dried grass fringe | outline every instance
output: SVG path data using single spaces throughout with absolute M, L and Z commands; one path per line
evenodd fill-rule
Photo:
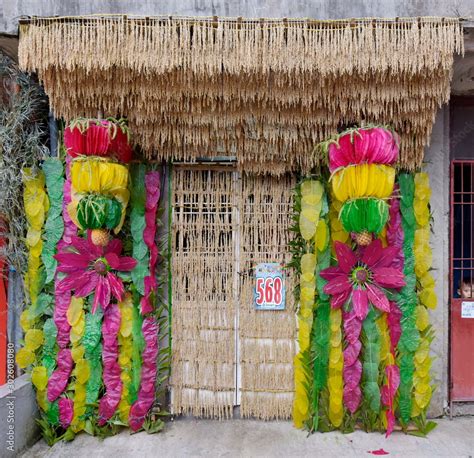
M 247 171 L 280 175 L 293 170 L 309 171 L 320 159 L 311 152 L 315 144 L 333 134 L 341 124 L 372 122 L 392 124 L 402 135 L 401 167 L 412 170 L 422 165 L 424 146 L 428 144 L 437 108 L 448 100 L 454 53 L 464 53 L 462 26 L 457 18 L 434 18 L 366 19 L 325 21 L 304 20 L 173 18 L 130 18 L 114 17 L 36 18 L 20 27 L 19 59 L 23 69 L 38 72 L 56 115 L 69 119 L 79 116 L 96 116 L 98 110 L 109 116 L 127 116 L 136 141 L 143 149 L 148 158 L 193 160 L 204 155 L 226 154 L 237 156 L 239 167 Z
M 241 412 L 244 417 L 255 417 L 265 419 L 290 418 L 293 393 L 293 363 L 296 332 L 291 293 L 293 281 L 291 275 L 287 281 L 287 309 L 279 312 L 256 312 L 253 307 L 254 267 L 261 262 L 286 262 L 290 259 L 287 251 L 294 179 L 287 175 L 280 178 L 265 178 L 245 175 L 235 181 L 233 172 L 199 171 L 174 168 L 173 180 L 173 283 L 172 405 L 174 413 L 187 413 L 197 416 L 226 418 L 232 414 L 236 382 L 235 316 L 239 321 L 240 362 L 241 372 Z M 238 260 L 240 273 L 236 282 L 235 264 Z M 233 232 L 240 232 L 240 245 L 233 237 Z

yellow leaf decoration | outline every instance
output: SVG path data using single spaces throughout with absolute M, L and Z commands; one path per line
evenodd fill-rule
M 416 223 L 416 228 L 414 240 L 415 271 L 419 288 L 417 292 L 420 304 L 415 309 L 416 323 L 421 338 L 414 356 L 414 362 L 415 370 L 413 376 L 413 392 L 411 417 L 416 417 L 422 414 L 428 405 L 432 394 L 432 388 L 430 384 L 430 370 L 432 361 L 429 355 L 431 337 L 429 331 L 429 316 L 428 309 L 434 309 L 437 303 L 437 299 L 434 289 L 435 283 L 433 277 L 429 271 L 431 267 L 433 258 L 432 251 L 430 247 L 430 218 L 429 201 L 431 194 L 428 175 L 424 172 L 416 174 L 414 178 L 415 190 L 413 206 Z
M 69 325 L 73 327 L 76 325 L 83 314 L 83 298 L 73 296 L 67 311 L 67 318 Z
M 35 351 L 37 349 L 42 345 L 43 341 L 43 331 L 39 329 L 29 329 L 26 333 L 24 338 L 25 342 L 25 348 L 26 348 L 31 351 Z
M 343 409 L 342 405 L 343 397 L 343 378 L 342 374 L 343 368 L 342 335 L 341 328 L 342 314 L 340 309 L 331 309 L 330 314 L 330 326 L 331 332 L 330 337 L 329 366 L 328 389 L 329 387 L 329 418 L 331 422 L 335 427 L 339 427 L 342 423 L 343 415 Z
M 31 373 L 31 381 L 38 391 L 43 391 L 46 389 L 48 380 L 47 372 L 46 367 L 42 366 L 37 366 L 35 367 L 34 367 Z
M 362 164 L 345 167 L 335 172 L 332 176 L 332 188 L 335 196 L 340 202 L 344 202 L 349 199 L 364 197 L 369 197 L 388 198 L 392 194 L 395 180 L 395 168 L 386 165 L 374 164 Z
M 416 324 L 417 328 L 421 331 L 423 331 L 428 327 L 429 323 L 429 315 L 427 309 L 423 306 L 421 305 L 416 307 Z
M 28 167 L 23 170 L 23 181 L 24 187 L 23 196 L 27 226 L 26 244 L 29 249 L 27 272 L 25 276 L 25 285 L 32 305 L 36 305 L 40 286 L 40 268 L 41 266 L 40 257 L 43 246 L 42 235 L 42 231 L 49 205 L 49 201 L 45 189 L 45 177 L 43 172 L 35 172 Z
M 16 361 L 20 368 L 25 368 L 32 364 L 35 360 L 35 355 L 32 351 L 27 348 L 22 348 L 17 352 L 16 357 Z
M 321 219 L 318 224 L 316 234 L 316 246 L 319 251 L 323 251 L 326 249 L 328 242 L 328 228 L 325 221 Z

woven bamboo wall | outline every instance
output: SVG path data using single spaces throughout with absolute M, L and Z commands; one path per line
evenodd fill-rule
M 174 413 L 188 413 L 198 416 L 224 418 L 231 416 L 237 387 L 235 323 L 238 323 L 238 340 L 240 360 L 241 412 L 243 416 L 265 419 L 290 418 L 293 398 L 293 359 L 295 352 L 295 323 L 291 292 L 292 286 L 291 277 L 287 282 L 287 307 L 285 311 L 255 311 L 253 303 L 254 267 L 258 262 L 286 262 L 290 259 L 287 250 L 294 181 L 289 175 L 279 179 L 243 175 L 240 179 L 233 171 L 199 171 L 174 167 L 172 184 L 173 213 L 172 296 L 172 404 Z
M 172 373 L 171 379 L 173 412 L 215 418 L 229 418 L 232 414 L 235 392 L 235 307 L 233 281 L 235 260 L 232 233 L 233 229 L 232 214 L 235 203 L 235 195 L 232 191 L 232 172 L 196 171 L 174 168 L 172 182 L 173 222 L 172 267 Z
M 241 376 L 241 414 L 245 417 L 256 417 L 262 419 L 284 419 L 291 418 L 294 388 L 293 373 L 293 361 L 295 353 L 296 326 L 292 292 L 292 278 L 287 278 L 286 310 L 282 311 L 255 311 L 253 301 L 253 293 L 255 286 L 255 277 L 252 267 L 261 262 L 288 262 L 291 256 L 288 250 L 292 209 L 292 191 L 296 182 L 291 176 L 285 175 L 280 178 L 260 177 L 245 175 L 242 178 L 242 195 L 239 208 L 241 233 L 240 257 L 241 285 L 239 311 L 239 325 Z

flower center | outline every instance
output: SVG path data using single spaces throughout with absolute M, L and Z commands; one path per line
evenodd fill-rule
M 367 282 L 370 278 L 370 272 L 366 267 L 360 266 L 354 269 L 352 273 L 352 279 L 355 283 L 359 284 L 363 284 Z
M 108 263 L 102 258 L 100 258 L 94 263 L 93 267 L 95 271 L 99 274 L 104 275 L 107 273 L 108 269 Z

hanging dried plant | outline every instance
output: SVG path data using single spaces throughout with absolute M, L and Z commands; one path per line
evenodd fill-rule
M 26 223 L 23 199 L 22 169 L 30 167 L 35 170 L 40 160 L 49 154 L 49 149 L 45 146 L 47 122 L 48 104 L 47 98 L 40 86 L 33 78 L 20 71 L 14 62 L 6 56 L 0 54 L 0 76 L 3 81 L 4 92 L 6 96 L 0 108 L 0 219 L 4 224 L 0 225 L 0 237 L 6 239 L 6 243 L 0 250 L 0 256 L 6 259 L 9 265 L 22 273 L 27 267 L 27 249 L 24 242 L 26 234 Z

